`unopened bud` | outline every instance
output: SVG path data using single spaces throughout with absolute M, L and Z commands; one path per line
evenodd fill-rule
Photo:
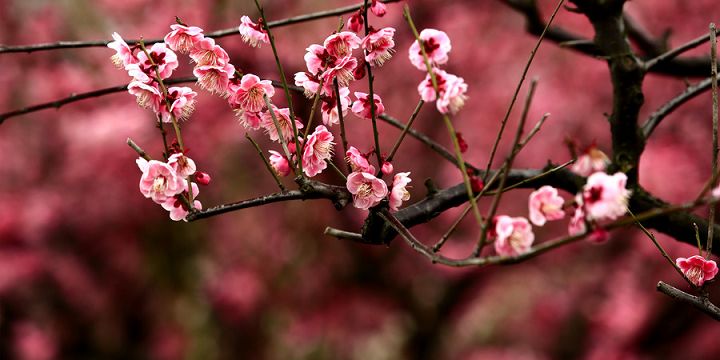
M 207 185 L 211 182 L 211 178 L 209 174 L 204 172 L 198 171 L 195 174 L 195 179 L 197 183 L 203 185 Z

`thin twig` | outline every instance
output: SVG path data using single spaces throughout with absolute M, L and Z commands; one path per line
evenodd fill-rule
M 292 157 L 290 152 L 283 132 L 277 119 L 277 117 L 273 107 L 273 105 L 267 95 L 268 94 L 263 94 L 263 98 L 266 106 L 270 115 L 277 132 L 279 141 L 291 167 L 296 174 L 298 174 L 298 171 L 302 171 L 297 169 L 295 164 L 291 161 Z M 294 123 L 294 117 L 289 120 L 292 123 Z M 297 146 L 296 149 L 300 149 Z M 299 164 L 301 161 L 298 161 Z
M 424 104 L 424 100 L 420 100 L 416 106 L 412 114 L 411 115 L 409 120 L 403 129 L 400 135 L 393 146 L 393 147 L 386 159 L 386 161 L 391 162 L 404 139 L 408 132 L 418 115 L 420 110 Z
M 141 148 L 130 138 L 127 138 L 126 142 L 133 150 L 137 152 L 139 156 L 148 161 L 150 161 L 151 157 Z
M 281 191 L 282 192 L 286 192 L 287 190 L 282 183 L 277 173 L 268 160 L 262 151 L 262 150 L 256 141 L 247 133 L 245 133 L 245 137 L 249 140 L 256 150 L 260 158 L 261 158 L 267 169 L 273 177 Z
M 344 120 L 342 105 L 340 98 L 339 90 L 339 86 L 338 81 L 336 76 L 333 80 L 333 90 L 335 95 L 337 108 L 338 117 L 340 128 L 340 132 L 341 140 L 343 148 L 342 158 L 344 158 L 347 153 L 348 149 L 348 143 L 346 135 Z M 352 171 L 351 167 L 349 163 L 347 163 L 348 172 Z
M 711 49 L 710 55 L 711 61 L 712 97 L 712 156 L 711 160 L 712 174 L 713 179 L 718 171 L 718 122 L 718 89 L 717 78 L 718 74 L 717 65 L 717 50 L 716 27 L 714 23 L 710 23 L 709 28 L 709 34 Z M 712 250 L 713 236 L 716 209 L 717 205 L 714 203 L 710 205 L 708 221 L 708 229 L 706 251 L 706 258 L 709 258 Z M 715 184 L 710 185 L 714 188 Z
M 368 81 L 368 100 L 370 103 L 370 111 L 373 130 L 373 137 L 378 168 L 382 168 L 383 164 L 379 140 L 379 135 L 377 127 L 377 111 L 374 96 L 374 75 L 373 75 L 371 62 L 366 60 L 368 53 L 368 49 L 363 49 L 364 59 Z M 364 0 L 364 5 L 362 8 L 362 12 L 364 23 L 364 28 L 365 36 L 369 36 L 370 28 L 368 14 L 369 6 L 368 5 L 369 0 Z M 378 176 L 381 177 L 383 173 L 379 173 Z
M 326 227 L 323 234 L 342 239 L 346 239 L 362 243 L 368 243 L 364 239 L 361 234 L 345 231 L 330 227 Z
M 664 53 L 656 57 L 645 62 L 644 66 L 646 71 L 650 70 L 650 69 L 659 64 L 672 59 L 683 53 L 692 49 L 712 39 L 710 34 L 706 34 L 704 35 L 689 41 L 686 43 Z M 712 34 L 715 35 L 716 32 Z

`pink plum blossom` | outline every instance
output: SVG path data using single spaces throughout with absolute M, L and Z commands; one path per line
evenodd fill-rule
M 410 194 L 406 188 L 408 184 L 412 181 L 409 176 L 411 172 L 402 172 L 395 175 L 393 181 L 392 188 L 390 192 L 389 199 L 389 206 L 392 211 L 397 211 L 404 201 L 410 200 Z
M 468 87 L 463 78 L 455 76 L 449 76 L 445 88 L 440 97 L 436 102 L 436 106 L 439 111 L 444 114 L 456 114 L 464 105 L 467 98 L 466 94 Z
M 449 38 L 445 32 L 434 29 L 423 29 L 419 35 L 419 37 L 423 43 L 425 52 L 432 67 L 447 63 L 448 59 L 448 54 L 452 48 Z M 409 47 L 409 58 L 411 63 L 420 70 L 427 70 L 421 50 L 417 40 Z
M 269 150 L 270 155 L 269 160 L 270 163 L 275 172 L 280 176 L 285 176 L 289 175 L 291 171 L 288 160 L 278 152 L 273 150 Z
M 350 55 L 341 58 L 337 58 L 333 63 L 330 63 L 326 71 L 322 73 L 321 78 L 323 79 L 324 83 L 329 85 L 333 83 L 333 79 L 336 78 L 338 82 L 339 86 L 347 86 L 350 81 L 354 80 L 354 72 L 357 65 L 357 59 Z
M 170 109 L 168 110 L 165 100 L 160 102 L 159 112 L 160 112 L 162 121 L 168 123 L 172 122 L 171 113 L 175 118 L 177 120 L 184 120 L 190 117 L 195 107 L 195 100 L 197 93 L 188 87 L 171 87 L 167 89 L 167 100 L 170 104 Z
M 162 99 L 162 94 L 155 83 L 146 84 L 139 81 L 132 81 L 128 86 L 128 92 L 136 97 L 137 104 L 142 108 L 151 109 L 152 111 L 157 112 L 160 106 Z
M 579 156 L 571 168 L 571 171 L 576 174 L 581 176 L 586 177 L 596 172 L 604 171 L 610 163 L 610 160 L 605 153 L 598 149 L 595 145 L 590 145 L 583 154 Z
M 184 191 L 180 194 L 174 196 L 161 203 L 161 205 L 165 210 L 169 211 L 170 220 L 177 221 L 184 220 L 190 212 L 186 200 L 182 200 L 182 196 L 187 199 L 187 181 L 184 184 Z M 193 199 L 195 199 L 199 193 L 199 188 L 197 184 L 191 183 Z M 193 200 L 193 209 L 202 209 L 202 205 L 199 200 Z
M 716 198 L 720 198 L 720 185 L 717 186 L 717 187 L 712 190 L 711 195 Z
M 517 256 L 525 253 L 529 251 L 534 240 L 534 234 L 531 226 L 527 219 L 522 217 L 511 217 L 502 215 L 495 218 L 495 233 L 497 237 L 494 244 L 495 250 L 498 255 L 507 256 Z
M 328 131 L 326 127 L 322 125 L 318 125 L 313 133 L 308 136 L 303 149 L 302 161 L 303 171 L 308 177 L 312 177 L 322 172 L 327 166 L 326 160 L 330 159 L 332 157 L 334 142 L 333 144 L 334 136 Z
M 196 42 L 194 48 L 190 51 L 190 56 L 198 66 L 219 66 L 223 67 L 230 62 L 229 56 L 223 48 L 215 43 L 214 39 L 210 38 L 203 38 Z
M 176 54 L 163 42 L 153 44 L 151 48 L 146 50 L 150 57 L 143 51 L 138 52 L 137 57 L 140 68 L 151 77 L 154 78 L 158 76 L 162 79 L 166 79 L 170 77 L 175 69 L 177 69 L 179 65 Z M 156 71 L 154 66 L 157 66 L 157 73 Z
M 677 258 L 676 261 L 677 266 L 681 269 L 683 273 L 691 282 L 697 286 L 701 286 L 705 283 L 703 282 L 712 280 L 718 272 L 718 268 L 716 262 L 712 260 L 706 260 L 701 256 L 695 255 L 688 258 Z
M 585 217 L 585 213 L 582 206 L 577 206 L 575 211 L 568 225 L 568 232 L 570 236 L 579 235 L 585 233 L 587 229 Z
M 360 33 L 362 30 L 364 26 L 364 20 L 361 11 L 358 11 L 349 17 L 347 24 L 347 29 L 351 31 L 356 33 Z
M 168 165 L 172 167 L 175 171 L 177 175 L 183 178 L 186 178 L 191 175 L 195 174 L 197 168 L 195 162 L 190 158 L 186 156 L 181 153 L 175 153 L 169 157 L 168 161 Z
M 351 55 L 352 51 L 360 47 L 361 39 L 353 32 L 344 31 L 334 34 L 333 34 L 326 38 L 323 45 L 329 54 L 339 58 Z
M 290 115 L 288 107 L 280 109 L 273 106 L 272 112 L 273 111 L 277 120 L 282 137 L 286 141 L 293 139 L 293 129 L 292 124 L 290 121 Z M 278 133 L 278 129 L 275 125 L 270 110 L 269 110 L 262 113 L 261 120 L 261 125 L 267 133 L 272 141 L 280 141 L 280 137 Z M 301 129 L 304 125 L 296 117 L 295 122 L 296 129 Z
M 197 81 L 198 85 L 209 92 L 214 94 L 225 95 L 229 85 L 230 79 L 234 77 L 234 68 L 231 64 L 227 64 L 223 66 L 205 65 L 194 67 L 193 73 L 198 79 Z
M 155 160 L 148 161 L 142 158 L 138 158 L 136 162 L 138 166 L 143 173 L 140 180 L 139 187 L 141 192 L 146 198 L 150 198 L 157 203 L 161 204 L 167 200 L 184 191 L 184 179 L 177 175 L 176 171 L 168 164 Z
M 171 32 L 167 34 L 164 38 L 165 43 L 173 50 L 184 54 L 188 53 L 196 46 L 194 45 L 204 38 L 203 29 L 195 26 L 188 26 L 177 24 L 173 24 L 170 26 Z
M 367 157 L 362 154 L 358 149 L 353 146 L 350 146 L 346 153 L 346 160 L 350 165 L 353 172 L 358 172 L 375 173 L 375 169 L 368 161 Z
M 132 49 L 128 45 L 116 31 L 112 35 L 113 41 L 106 46 L 116 51 L 112 58 L 113 63 L 120 68 L 124 68 L 131 64 L 137 64 L 139 61 L 133 53 Z
M 319 78 L 308 72 L 299 72 L 294 75 L 295 85 L 299 86 L 304 88 L 304 95 L 308 98 L 313 98 L 317 92 L 320 86 L 320 82 Z M 329 91 L 325 91 L 325 84 L 323 84 L 324 89 L 323 89 L 325 93 L 330 93 Z
M 351 110 L 359 117 L 366 119 L 372 119 L 371 105 L 368 94 L 360 92 L 355 92 L 354 94 L 357 99 L 353 104 Z M 376 117 L 384 113 L 385 109 L 381 99 L 378 94 L 373 94 L 374 102 L 375 106 L 375 115 Z
M 384 62 L 390 59 L 394 51 L 395 44 L 393 38 L 396 29 L 388 27 L 378 30 L 371 30 L 368 34 L 362 41 L 362 46 L 366 51 L 365 60 L 375 66 L 382 66 Z
M 320 45 L 316 44 L 312 44 L 306 48 L 306 54 L 304 55 L 304 59 L 306 66 L 308 70 L 311 74 L 316 75 L 320 74 L 327 66 L 329 55 L 324 47 Z
M 149 84 L 156 81 L 154 76 L 149 76 L 150 71 L 144 70 L 139 63 L 134 64 L 129 64 L 125 66 L 125 70 L 127 71 L 129 76 L 134 79 L 131 81 L 136 81 L 142 83 Z
M 432 81 L 430 73 L 428 73 L 423 81 L 418 85 L 417 89 L 420 96 L 423 101 L 427 102 L 431 102 L 437 100 L 437 95 L 434 87 Z M 433 68 L 433 71 L 438 88 L 438 92 L 442 95 L 446 88 L 447 81 L 449 76 L 454 76 L 449 74 L 443 70 L 437 68 Z
M 383 180 L 377 178 L 372 174 L 364 172 L 354 172 L 347 176 L 346 186 L 348 190 L 353 196 L 353 205 L 357 208 L 367 210 L 381 202 L 388 192 L 387 186 Z
M 235 112 L 241 125 L 246 129 L 259 130 L 262 126 L 262 112 L 252 112 L 246 111 L 241 108 L 236 108 Z
M 551 186 L 543 186 L 529 195 L 529 217 L 531 222 L 537 226 L 543 226 L 548 221 L 558 220 L 563 218 L 565 214 L 563 210 L 564 201 L 563 198 L 558 195 L 557 189 Z
M 258 76 L 251 74 L 245 74 L 242 78 L 239 85 L 233 84 L 229 84 L 229 96 L 228 100 L 231 105 L 238 106 L 247 111 L 254 112 L 258 112 L 265 108 L 264 94 L 270 98 L 274 95 L 275 91 L 270 80 L 261 80 Z
M 238 29 L 244 41 L 253 47 L 260 47 L 264 42 L 265 44 L 269 43 L 269 36 L 260 24 L 255 23 L 247 16 L 241 16 L 241 24 Z
M 381 171 L 384 175 L 388 175 L 392 173 L 394 169 L 393 164 L 387 161 L 384 161 L 381 167 Z
M 377 0 L 372 0 L 370 7 L 370 11 L 376 16 L 379 17 L 383 17 L 386 13 L 386 5 L 383 3 Z
M 613 175 L 609 175 L 603 172 L 597 172 L 589 176 L 587 182 L 583 189 L 582 194 L 582 201 L 588 220 L 613 220 L 620 216 L 624 215 L 627 211 L 628 200 L 630 196 L 631 192 L 625 188 L 627 180 L 627 176 L 623 173 L 619 172 Z
M 328 96 L 322 97 L 321 111 L 323 122 L 326 126 L 330 126 L 339 123 L 339 118 L 337 102 L 333 93 L 333 96 Z M 342 87 L 337 90 L 340 96 L 340 105 L 343 116 L 347 115 L 351 100 L 349 96 L 349 89 L 346 87 Z
M 195 180 L 198 184 L 203 185 L 209 185 L 212 179 L 210 175 L 208 173 L 200 171 L 196 171 L 195 174 Z

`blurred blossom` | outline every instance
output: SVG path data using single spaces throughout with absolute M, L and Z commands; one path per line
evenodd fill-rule
M 55 337 L 48 332 L 42 329 L 35 324 L 27 322 L 15 324 L 13 329 L 14 341 L 14 351 L 17 360 L 48 360 L 57 359 L 57 343 Z

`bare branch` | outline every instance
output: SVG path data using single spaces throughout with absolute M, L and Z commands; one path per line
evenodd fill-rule
M 715 305 L 705 296 L 695 296 L 684 292 L 670 285 L 660 281 L 657 285 L 657 290 L 660 292 L 673 298 L 689 304 L 708 315 L 717 321 L 720 321 L 720 308 Z

